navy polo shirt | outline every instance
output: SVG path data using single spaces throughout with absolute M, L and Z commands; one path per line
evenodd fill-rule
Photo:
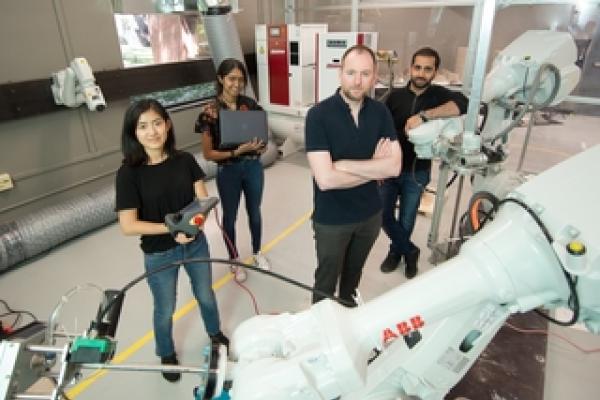
M 364 100 L 358 115 L 358 127 L 354 122 L 349 105 L 343 100 L 338 90 L 335 94 L 312 107 L 307 114 L 305 126 L 305 146 L 307 152 L 316 151 L 326 151 L 330 153 L 332 161 L 345 159 L 350 160 L 366 160 L 371 159 L 377 143 L 382 137 L 397 140 L 392 116 L 384 104 L 367 97 Z M 314 194 L 314 204 L 313 221 L 322 224 L 336 225 L 360 222 L 365 220 L 381 210 L 382 206 L 376 182 L 371 181 L 355 187 L 342 189 L 320 190 L 313 178 Z

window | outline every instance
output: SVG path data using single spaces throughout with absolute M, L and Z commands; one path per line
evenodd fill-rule
M 128 67 L 189 60 L 210 57 L 210 52 L 201 19 L 197 12 L 191 13 L 165 14 L 144 14 L 140 15 L 122 14 L 115 14 L 115 18 L 124 67 Z

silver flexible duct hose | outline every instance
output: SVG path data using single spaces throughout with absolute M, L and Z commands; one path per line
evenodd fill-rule
M 0 272 L 20 262 L 52 248 L 65 241 L 107 224 L 115 220 L 114 205 L 114 187 L 108 186 L 98 191 L 75 198 L 30 214 L 22 218 L 4 225 L 0 225 Z
M 114 211 L 115 191 L 114 185 L 109 185 L 92 193 L 80 196 L 56 205 L 48 207 L 12 222 L 0 225 L 0 274 L 23 261 L 49 250 L 71 239 L 116 221 L 116 215 Z M 206 175 L 207 180 L 215 177 L 217 170 L 216 163 L 204 159 L 201 155 L 194 155 Z M 261 158 L 261 162 L 265 167 L 274 163 L 278 155 L 276 146 L 270 142 L 266 151 Z

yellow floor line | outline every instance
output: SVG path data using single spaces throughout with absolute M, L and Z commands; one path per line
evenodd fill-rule
M 126 349 L 113 357 L 112 364 L 119 364 L 123 363 L 132 356 L 154 338 L 154 331 L 149 331 Z M 262 247 L 261 251 L 266 253 L 282 240 L 288 236 L 301 226 L 311 217 L 312 210 L 305 214 L 276 237 L 268 243 Z M 108 373 L 108 370 L 98 370 L 83 380 L 67 392 L 68 397 L 72 399 L 80 394 L 96 381 Z M 190 301 L 179 309 L 173 315 L 174 322 L 181 318 L 197 307 L 196 299 Z M 228 273 L 213 284 L 213 290 L 218 290 L 232 279 L 233 274 Z M 249 259 L 243 262 L 249 262 Z

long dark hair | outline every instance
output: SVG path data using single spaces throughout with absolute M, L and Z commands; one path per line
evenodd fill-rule
M 165 108 L 156 99 L 142 99 L 130 105 L 125 114 L 122 131 L 121 142 L 121 149 L 124 157 L 123 164 L 131 166 L 139 166 L 148 163 L 148 156 L 137 138 L 136 133 L 137 124 L 141 114 L 149 110 L 154 110 L 167 122 L 172 120 Z M 167 138 L 164 145 L 164 150 L 169 157 L 176 153 L 175 144 L 175 135 L 172 121 L 167 132 Z
M 220 63 L 216 73 L 219 78 L 223 79 L 227 75 L 234 69 L 239 69 L 242 73 L 244 81 L 244 85 L 246 86 L 248 82 L 248 78 L 246 70 L 244 64 L 240 61 L 236 59 L 231 58 L 227 58 Z M 217 96 L 221 95 L 223 91 L 223 86 L 217 78 L 216 84 L 216 88 Z

